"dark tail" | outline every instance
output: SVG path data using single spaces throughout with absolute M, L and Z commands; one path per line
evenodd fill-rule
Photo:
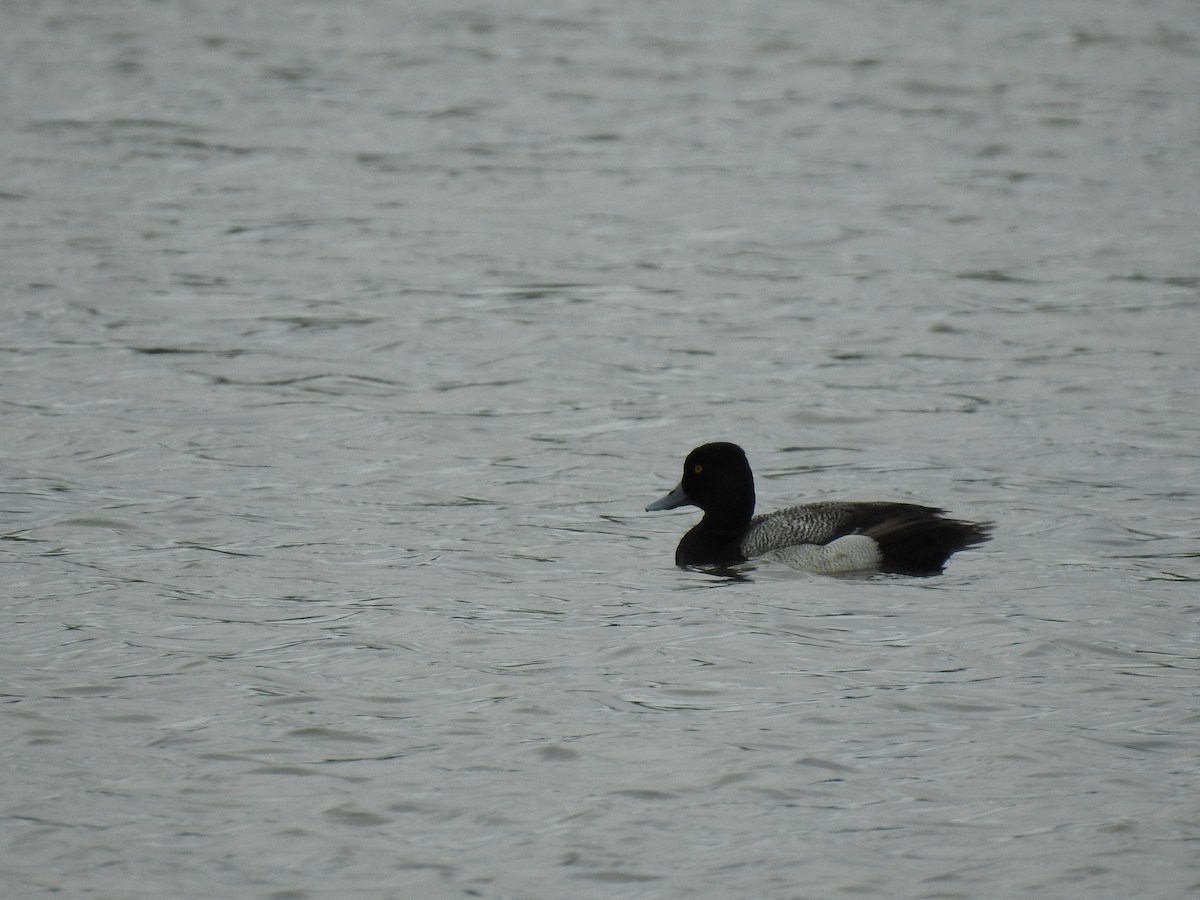
M 914 576 L 928 576 L 941 574 L 949 557 L 957 551 L 978 545 L 990 539 L 993 527 L 991 522 L 976 523 L 933 516 L 913 516 L 892 518 L 862 532 L 878 543 L 882 556 L 881 572 Z

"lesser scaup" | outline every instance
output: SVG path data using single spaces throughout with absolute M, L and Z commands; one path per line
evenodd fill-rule
M 679 542 L 675 559 L 677 566 L 727 566 L 763 557 L 813 572 L 832 574 L 876 572 L 923 576 L 940 574 L 950 554 L 989 540 L 992 525 L 945 518 L 945 510 L 900 502 L 814 502 L 754 517 L 755 494 L 753 476 L 744 451 L 734 443 L 718 442 L 697 447 L 685 460 L 682 480 L 673 491 L 645 508 L 649 511 L 672 509 L 686 505 L 698 506 L 705 515 Z

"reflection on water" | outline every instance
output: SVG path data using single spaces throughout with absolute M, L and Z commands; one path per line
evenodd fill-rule
M 8 784 L 3 872 L 12 896 L 94 893 L 117 896 L 623 896 L 1184 896 L 1195 883 L 1196 632 L 1197 302 L 1194 28 L 1178 3 L 993 7 L 762 4 L 695 15 L 672 4 L 458 9 L 361 1 L 348 7 L 43 4 L 14 13 L 1 39 L 9 77 L 0 214 L 7 240 L 2 534 Z M 994 541 L 933 579 L 825 578 L 762 564 L 723 574 L 675 570 L 671 557 L 684 520 L 640 511 L 674 472 L 677 448 L 719 438 L 741 442 L 755 460 L 763 509 L 836 496 L 933 503 L 1000 524 Z

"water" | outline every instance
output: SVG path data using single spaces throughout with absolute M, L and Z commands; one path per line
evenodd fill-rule
M 1192 3 L 495 3 L 56 3 L 5 6 L 1 218 L 5 245 L 2 505 L 3 879 L 6 897 L 344 897 L 1179 898 L 1199 889 L 1197 492 L 1200 434 L 1197 394 L 1200 27 Z M 993 543 L 956 557 L 941 578 L 828 579 L 763 564 L 736 581 L 672 568 L 673 547 L 695 513 L 644 515 L 696 442 L 739 440 L 759 474 L 760 509 L 827 496 L 911 500 L 998 522 Z

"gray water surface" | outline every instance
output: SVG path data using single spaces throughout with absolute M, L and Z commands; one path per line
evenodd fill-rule
M 0 220 L 5 247 L 0 405 L 0 636 L 0 873 L 6 898 L 829 898 L 1182 898 L 1200 892 L 1200 528 L 1200 351 L 1200 22 L 1194 2 L 496 2 L 48 2 L 4 5 Z M 943 577 L 829 579 L 762 563 L 735 580 L 672 567 L 673 546 L 697 514 L 640 511 L 674 483 L 687 450 L 715 438 L 744 444 L 757 473 L 760 509 L 832 497 L 918 501 L 998 524 L 991 544 L 956 556 Z

